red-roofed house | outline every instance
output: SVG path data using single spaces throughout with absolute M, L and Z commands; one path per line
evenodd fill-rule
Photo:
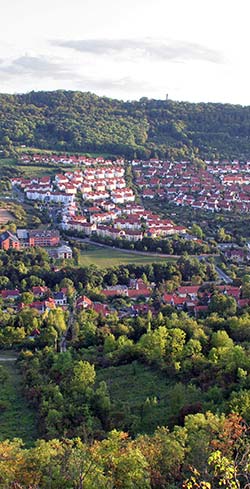
M 110 310 L 107 305 L 96 302 L 94 304 L 93 302 L 92 308 L 95 312 L 101 315 L 105 316 L 109 315 L 111 311 Z
M 189 296 L 192 298 L 196 298 L 198 294 L 198 292 L 200 288 L 199 284 L 198 286 L 182 286 L 178 287 L 177 292 L 180 297 L 185 297 Z
M 19 298 L 20 296 L 20 291 L 18 289 L 12 290 L 8 290 L 6 289 L 1 291 L 1 297 L 6 300 L 12 299 L 14 300 Z
M 93 303 L 89 298 L 84 295 L 78 298 L 76 302 L 76 308 L 79 309 L 84 309 L 89 308 L 93 306 Z

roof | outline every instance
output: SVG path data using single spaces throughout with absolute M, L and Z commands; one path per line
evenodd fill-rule
M 91 298 L 90 300 L 87 296 L 83 295 L 84 296 L 80 296 L 77 300 L 76 302 L 77 306 L 82 305 L 80 304 L 85 303 L 89 305 L 93 305 L 92 304 Z
M 185 294 L 197 294 L 199 290 L 200 286 L 200 285 L 196 286 L 184 286 L 178 287 L 177 292 L 182 295 Z
M 44 293 L 47 292 L 48 288 L 47 286 L 36 286 L 32 287 L 32 292 L 35 296 L 37 294 L 39 295 Z
M 21 292 L 17 289 L 13 290 L 9 290 L 5 289 L 7 290 L 2 290 L 1 293 L 2 298 L 12 298 L 19 297 L 20 293 Z
M 60 234 L 58 230 L 51 229 L 53 230 L 35 229 L 37 230 L 29 230 L 29 236 L 32 237 L 60 237 Z
M 8 239 L 10 239 L 15 242 L 19 242 L 18 238 L 13 234 L 8 231 L 6 231 L 0 234 L 0 242 L 2 242 Z
M 55 292 L 53 295 L 54 299 L 57 300 L 63 300 L 65 298 L 65 294 L 62 292 Z
M 149 288 L 145 287 L 145 288 L 136 289 L 128 290 L 128 294 L 127 292 L 128 297 L 132 298 L 142 296 L 148 297 L 151 294 L 151 290 Z
M 94 303 L 93 304 L 93 310 L 99 314 L 106 316 L 106 315 L 110 313 L 110 310 L 107 305 L 96 302 Z

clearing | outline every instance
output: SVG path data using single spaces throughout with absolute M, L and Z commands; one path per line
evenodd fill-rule
M 113 406 L 111 414 L 112 426 L 113 427 L 127 431 L 134 435 L 138 433 L 153 433 L 158 426 L 168 426 L 172 427 L 177 421 L 181 408 L 190 403 L 200 401 L 202 397 L 201 392 L 192 385 L 186 386 L 180 383 L 174 383 L 172 379 L 163 374 L 159 371 L 134 361 L 130 364 L 106 368 L 97 371 L 97 382 L 105 381 L 107 385 Z
M 27 446 L 30 446 L 37 437 L 35 412 L 29 407 L 27 402 L 22 393 L 22 378 L 18 368 L 15 363 L 17 356 L 15 352 L 9 351 L 0 351 L 0 441 L 7 439 L 21 438 Z

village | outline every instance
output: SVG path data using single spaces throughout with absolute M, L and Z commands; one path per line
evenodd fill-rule
M 12 188 L 22 194 L 26 200 L 35 203 L 43 208 L 56 209 L 53 214 L 55 221 L 52 229 L 17 229 L 15 233 L 8 230 L 2 232 L 0 236 L 0 248 L 6 251 L 12 248 L 19 250 L 38 246 L 46 249 L 51 259 L 72 260 L 72 249 L 66 242 L 61 240 L 60 232 L 83 237 L 119 239 L 134 243 L 149 237 L 157 240 L 177 236 L 196 241 L 201 241 L 183 226 L 178 226 L 170 219 L 162 219 L 155 213 L 144 208 L 144 199 L 163 198 L 178 205 L 200 206 L 208 211 L 231 210 L 232 205 L 247 212 L 248 208 L 247 196 L 250 179 L 250 163 L 206 161 L 206 169 L 195 170 L 188 162 L 162 162 L 156 159 L 145 161 L 132 161 L 135 188 L 139 190 L 139 194 L 129 187 L 126 180 L 126 166 L 124 160 L 118 159 L 114 161 L 89 157 L 46 155 L 24 155 L 20 158 L 27 164 L 32 163 L 64 165 L 68 168 L 52 176 L 30 177 L 32 178 L 16 177 L 11 179 Z M 98 289 L 99 300 L 93 300 L 86 295 L 79 292 L 75 298 L 76 310 L 91 309 L 104 317 L 115 312 L 121 317 L 135 317 L 139 314 L 157 313 L 153 300 L 158 284 L 138 278 L 132 278 L 126 285 L 118 283 Z M 184 281 L 170 292 L 163 288 L 160 295 L 161 305 L 187 312 L 196 317 L 208 313 L 213 292 L 217 292 L 234 299 L 239 309 L 250 305 L 250 299 L 244 295 L 241 286 L 234 286 L 229 278 L 223 285 L 214 271 L 215 280 L 208 283 L 214 287 L 212 292 L 205 287 L 202 279 L 198 284 Z M 51 290 L 46 286 L 35 285 L 24 291 L 17 289 L 3 289 L 0 294 L 5 306 L 13 308 L 18 311 L 27 306 L 41 314 L 59 307 L 66 311 L 70 305 L 67 288 L 63 287 L 59 290 Z M 240 263 L 249 258 L 243 250 L 221 245 L 220 250 L 227 260 Z M 27 305 L 22 302 L 23 292 L 29 292 L 33 298 Z M 126 299 L 122 307 L 117 307 L 116 298 Z
M 226 211 L 236 211 L 249 213 L 250 209 L 250 161 L 228 160 L 203 160 L 197 168 L 189 161 L 162 161 L 157 158 L 152 158 L 146 161 L 142 160 L 132 160 L 130 163 L 133 169 L 134 181 L 142 199 L 162 199 L 180 206 L 189 206 L 194 209 L 201 209 L 213 212 Z M 13 183 L 21 186 L 24 190 L 28 199 L 69 204 L 77 191 L 81 191 L 83 199 L 95 203 L 110 200 L 111 207 L 107 206 L 103 209 L 109 211 L 113 210 L 112 204 L 123 204 L 135 201 L 135 197 L 131 189 L 127 188 L 124 177 L 125 173 L 125 160 L 121 158 L 114 160 L 106 160 L 102 157 L 92 158 L 84 156 L 70 155 L 49 155 L 43 154 L 27 155 L 23 154 L 19 160 L 26 164 L 33 163 L 52 163 L 60 165 L 79 167 L 76 171 L 57 175 L 54 183 L 56 187 L 52 190 L 50 179 L 45 177 L 38 181 L 34 180 Z

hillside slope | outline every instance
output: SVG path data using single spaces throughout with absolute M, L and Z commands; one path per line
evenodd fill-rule
M 203 157 L 237 157 L 248 158 L 250 154 L 250 108 L 237 105 L 204 103 L 194 104 L 183 102 L 166 101 L 143 98 L 139 101 L 125 102 L 104 97 L 99 97 L 95 94 L 60 90 L 53 92 L 34 92 L 18 95 L 0 95 L 0 147 L 6 156 L 18 145 L 23 145 L 64 151 L 103 152 L 124 155 L 128 157 L 193 157 L 197 155 Z

